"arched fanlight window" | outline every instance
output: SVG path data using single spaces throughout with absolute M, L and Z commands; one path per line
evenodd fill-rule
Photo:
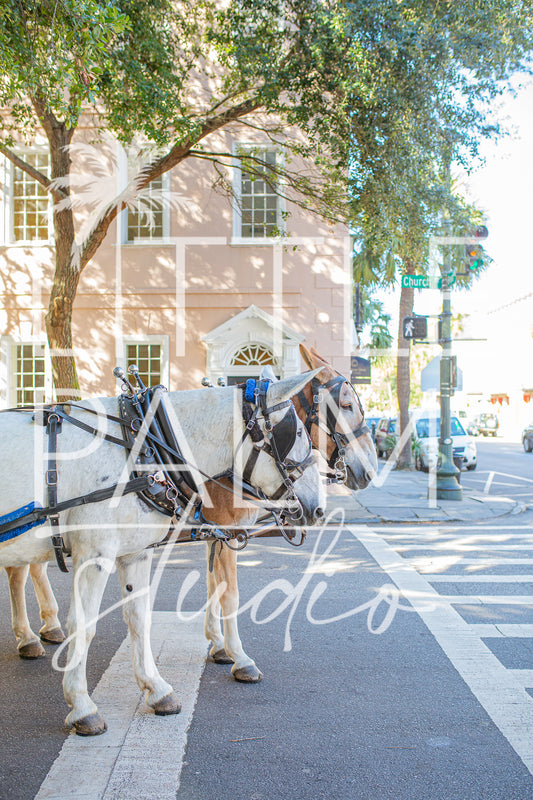
M 277 366 L 277 362 L 273 355 L 272 350 L 265 346 L 258 344 L 247 344 L 235 353 L 231 360 L 231 366 L 244 367 L 272 365 L 273 367 Z

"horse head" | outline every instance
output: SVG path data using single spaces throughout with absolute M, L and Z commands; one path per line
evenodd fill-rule
M 320 450 L 332 469 L 338 462 L 339 443 L 344 451 L 342 458 L 345 468 L 344 481 L 348 488 L 353 490 L 365 488 L 377 473 L 377 455 L 371 434 L 364 422 L 364 411 L 359 397 L 353 386 L 326 362 L 313 347 L 309 349 L 300 344 L 300 350 L 303 360 L 311 370 L 323 368 L 315 380 L 320 390 L 318 394 L 319 402 L 316 424 L 307 423 L 313 445 Z M 314 399 L 312 386 L 308 385 L 303 391 L 307 408 L 312 407 Z M 300 399 L 295 398 L 296 411 L 302 419 L 310 418 Z
M 326 503 L 325 491 L 320 478 L 319 470 L 312 452 L 311 441 L 303 423 L 297 415 L 290 398 L 296 394 L 312 379 L 310 374 L 296 376 L 279 381 L 274 380 L 268 385 L 263 406 L 257 416 L 257 422 L 265 438 L 273 472 L 270 480 L 263 460 L 261 472 L 254 472 L 253 479 L 256 486 L 260 478 L 262 484 L 260 487 L 268 497 L 282 500 L 281 495 L 293 492 L 301 507 L 299 515 L 293 520 L 296 524 L 307 525 L 313 524 L 323 516 Z M 284 481 L 286 476 L 290 477 L 291 486 L 285 486 Z M 265 418 L 264 408 L 267 412 Z

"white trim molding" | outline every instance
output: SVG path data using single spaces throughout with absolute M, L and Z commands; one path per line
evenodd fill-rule
M 234 355 L 247 344 L 258 344 L 273 350 L 275 332 L 280 331 L 282 352 L 277 364 L 282 378 L 300 374 L 300 365 L 299 344 L 305 340 L 305 336 L 286 325 L 277 323 L 274 317 L 253 304 L 246 309 L 211 331 L 202 338 L 207 351 L 206 375 L 214 385 L 220 377 L 225 381 L 229 375 L 238 375 L 240 368 L 230 365 Z M 248 375 L 251 370 L 244 370 Z

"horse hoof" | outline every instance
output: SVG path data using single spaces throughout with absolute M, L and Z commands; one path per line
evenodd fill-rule
M 36 659 L 45 656 L 45 650 L 39 642 L 31 642 L 24 645 L 19 648 L 18 651 L 19 656 L 23 659 Z
M 41 632 L 40 635 L 41 640 L 47 643 L 54 644 L 59 644 L 63 642 L 66 638 L 64 633 L 60 627 Z
M 74 722 L 73 726 L 76 733 L 81 736 L 95 736 L 103 734 L 107 729 L 107 725 L 102 717 L 98 713 L 94 713 Z
M 242 682 L 252 683 L 262 681 L 263 675 L 255 665 L 254 663 L 234 670 L 232 673 L 235 680 Z
M 175 693 L 171 692 L 156 703 L 153 707 L 155 715 L 160 716 L 172 715 L 180 713 L 181 709 L 181 705 Z
M 224 649 L 220 649 L 214 653 L 211 657 L 214 662 L 218 664 L 234 664 L 233 660 L 227 655 Z

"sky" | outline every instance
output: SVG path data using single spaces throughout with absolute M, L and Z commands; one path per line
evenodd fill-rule
M 452 312 L 469 315 L 463 337 L 483 339 L 487 341 L 456 343 L 454 347 L 464 378 L 464 390 L 470 394 L 482 392 L 484 397 L 501 392 L 519 394 L 522 402 L 522 388 L 533 388 L 533 79 L 527 78 L 515 98 L 509 93 L 502 100 L 498 116 L 505 120 L 514 133 L 496 142 L 486 141 L 480 150 L 485 163 L 460 179 L 467 197 L 486 212 L 489 235 L 484 246 L 494 260 L 469 291 L 453 291 L 452 296 Z M 415 314 L 437 314 L 441 301 L 439 291 L 418 289 L 415 293 Z M 399 295 L 399 289 L 386 298 L 386 309 L 397 318 Z M 395 321 L 392 330 L 398 329 Z

